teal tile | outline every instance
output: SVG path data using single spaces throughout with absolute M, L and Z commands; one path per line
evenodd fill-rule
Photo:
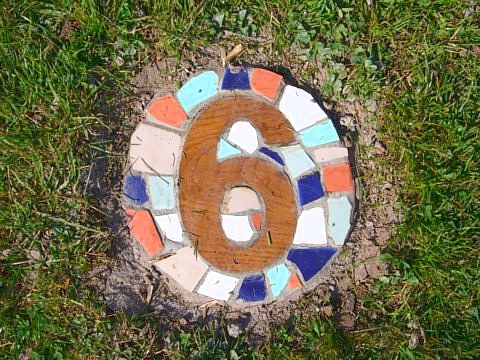
M 295 178 L 304 173 L 316 167 L 315 165 L 308 155 L 303 149 L 300 145 L 294 145 L 281 148 L 281 152 L 285 160 L 287 168 L 293 177 Z
M 347 197 L 342 197 L 340 198 L 331 198 L 327 200 L 328 208 L 328 222 L 329 234 L 333 237 L 335 244 L 339 245 L 343 245 L 350 228 L 350 223 L 351 211 L 352 207 Z
M 153 208 L 156 210 L 166 210 L 173 209 L 175 206 L 174 181 L 173 176 L 164 176 L 160 177 L 156 176 L 150 176 L 148 179 L 149 186 Z
M 220 160 L 227 157 L 232 155 L 241 154 L 241 151 L 223 139 L 220 139 L 217 150 L 217 159 Z
M 218 90 L 218 75 L 213 71 L 206 71 L 188 81 L 177 93 L 177 97 L 181 105 L 187 113 L 188 112 L 193 109 L 196 105 L 217 94 Z
M 281 264 L 272 268 L 267 271 L 267 276 L 271 285 L 272 292 L 275 297 L 279 296 L 286 285 L 288 281 L 290 275 L 288 270 L 285 264 Z
M 331 120 L 329 120 L 323 123 L 315 125 L 300 132 L 300 136 L 302 141 L 304 145 L 308 147 L 312 147 L 333 142 L 340 141 L 336 130 Z

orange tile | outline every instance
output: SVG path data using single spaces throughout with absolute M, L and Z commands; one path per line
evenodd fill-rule
M 144 248 L 149 255 L 152 256 L 163 250 L 164 246 L 153 220 L 153 219 L 149 211 L 145 210 L 134 210 L 128 209 L 127 214 L 130 218 L 129 225 L 131 236 L 137 240 Z
M 288 282 L 288 287 L 289 289 L 302 288 L 302 285 L 298 276 L 296 273 L 293 273 L 290 278 Z
M 263 69 L 257 68 L 253 70 L 252 81 L 252 87 L 254 91 L 267 97 L 273 100 L 275 100 L 277 96 L 278 90 L 280 86 L 281 81 L 283 77 L 280 75 L 270 71 Z
M 323 174 L 325 186 L 328 192 L 343 191 L 349 191 L 353 190 L 353 180 L 352 175 L 349 164 L 345 163 L 323 167 Z
M 182 108 L 178 102 L 172 94 L 167 95 L 156 99 L 150 106 L 146 111 L 156 120 L 178 128 L 187 120 L 187 116 Z
M 263 215 L 260 211 L 259 213 L 254 213 L 256 214 L 251 215 L 251 219 L 254 226 L 257 231 L 259 231 L 261 227 Z

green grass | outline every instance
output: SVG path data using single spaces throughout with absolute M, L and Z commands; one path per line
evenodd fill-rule
M 64 1 L 52 2 L 3 1 L 0 5 L 0 158 L 0 358 L 17 358 L 23 354 L 35 358 L 140 358 L 144 357 L 205 358 L 480 358 L 479 280 L 480 204 L 479 158 L 480 146 L 480 56 L 480 14 L 473 2 L 452 0 L 359 2 L 254 0 L 250 1 Z M 102 131 L 110 134 L 122 127 L 101 110 L 129 91 L 128 81 L 156 52 L 182 57 L 185 51 L 209 44 L 226 31 L 238 34 L 241 41 L 260 35 L 270 37 L 273 60 L 285 57 L 294 64 L 309 62 L 304 72 L 304 81 L 310 82 L 319 65 L 328 67 L 327 80 L 320 89 L 330 101 L 356 98 L 367 106 L 374 99 L 383 105 L 375 118 L 382 141 L 388 144 L 396 173 L 401 179 L 400 197 L 403 219 L 384 256 L 391 264 L 389 273 L 362 299 L 358 328 L 366 331 L 344 334 L 333 323 L 314 315 L 299 319 L 293 330 L 286 324 L 269 340 L 252 348 L 244 339 L 229 339 L 224 325 L 220 330 L 209 326 L 192 332 L 169 332 L 156 326 L 154 314 L 133 318 L 120 314 L 107 314 L 104 306 L 81 280 L 94 265 L 106 262 L 110 237 L 94 201 L 85 191 L 84 182 L 93 159 L 108 156 L 112 162 L 111 146 L 94 134 Z M 419 336 L 418 346 L 409 346 L 413 335 Z

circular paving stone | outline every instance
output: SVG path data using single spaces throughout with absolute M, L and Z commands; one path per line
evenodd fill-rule
M 354 188 L 347 150 L 343 145 L 332 122 L 307 91 L 285 84 L 281 75 L 259 68 L 237 70 L 226 69 L 221 75 L 214 71 L 205 71 L 193 77 L 176 93 L 154 99 L 146 111 L 146 119 L 139 124 L 131 137 L 128 172 L 124 181 L 124 195 L 132 238 L 139 242 L 158 270 L 170 279 L 171 283 L 203 301 L 209 298 L 241 304 L 270 302 L 298 291 L 312 283 L 343 245 L 350 231 Z

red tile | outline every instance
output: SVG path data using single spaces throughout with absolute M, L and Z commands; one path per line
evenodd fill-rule
M 345 163 L 323 167 L 323 174 L 325 186 L 328 192 L 345 191 L 349 191 L 353 190 L 353 180 L 352 175 L 349 164 Z
M 172 94 L 167 95 L 156 99 L 154 101 L 146 111 L 156 120 L 178 128 L 187 120 L 187 116 L 182 108 L 178 102 Z
M 288 282 L 288 288 L 293 289 L 298 288 L 302 288 L 302 283 L 301 285 L 300 279 L 299 279 L 297 274 L 293 273 L 290 278 Z
M 257 232 L 258 231 L 259 231 L 261 227 L 263 215 L 260 211 L 259 213 L 254 213 L 256 214 L 251 215 L 251 220 Z
M 129 225 L 131 236 L 137 240 L 144 248 L 149 255 L 152 256 L 163 250 L 164 246 L 153 220 L 153 219 L 149 211 L 145 210 L 134 210 L 128 209 L 127 214 L 130 218 Z
M 277 96 L 281 81 L 283 77 L 280 75 L 270 71 L 263 69 L 257 68 L 253 70 L 252 81 L 252 87 L 254 91 L 271 99 L 275 100 Z

